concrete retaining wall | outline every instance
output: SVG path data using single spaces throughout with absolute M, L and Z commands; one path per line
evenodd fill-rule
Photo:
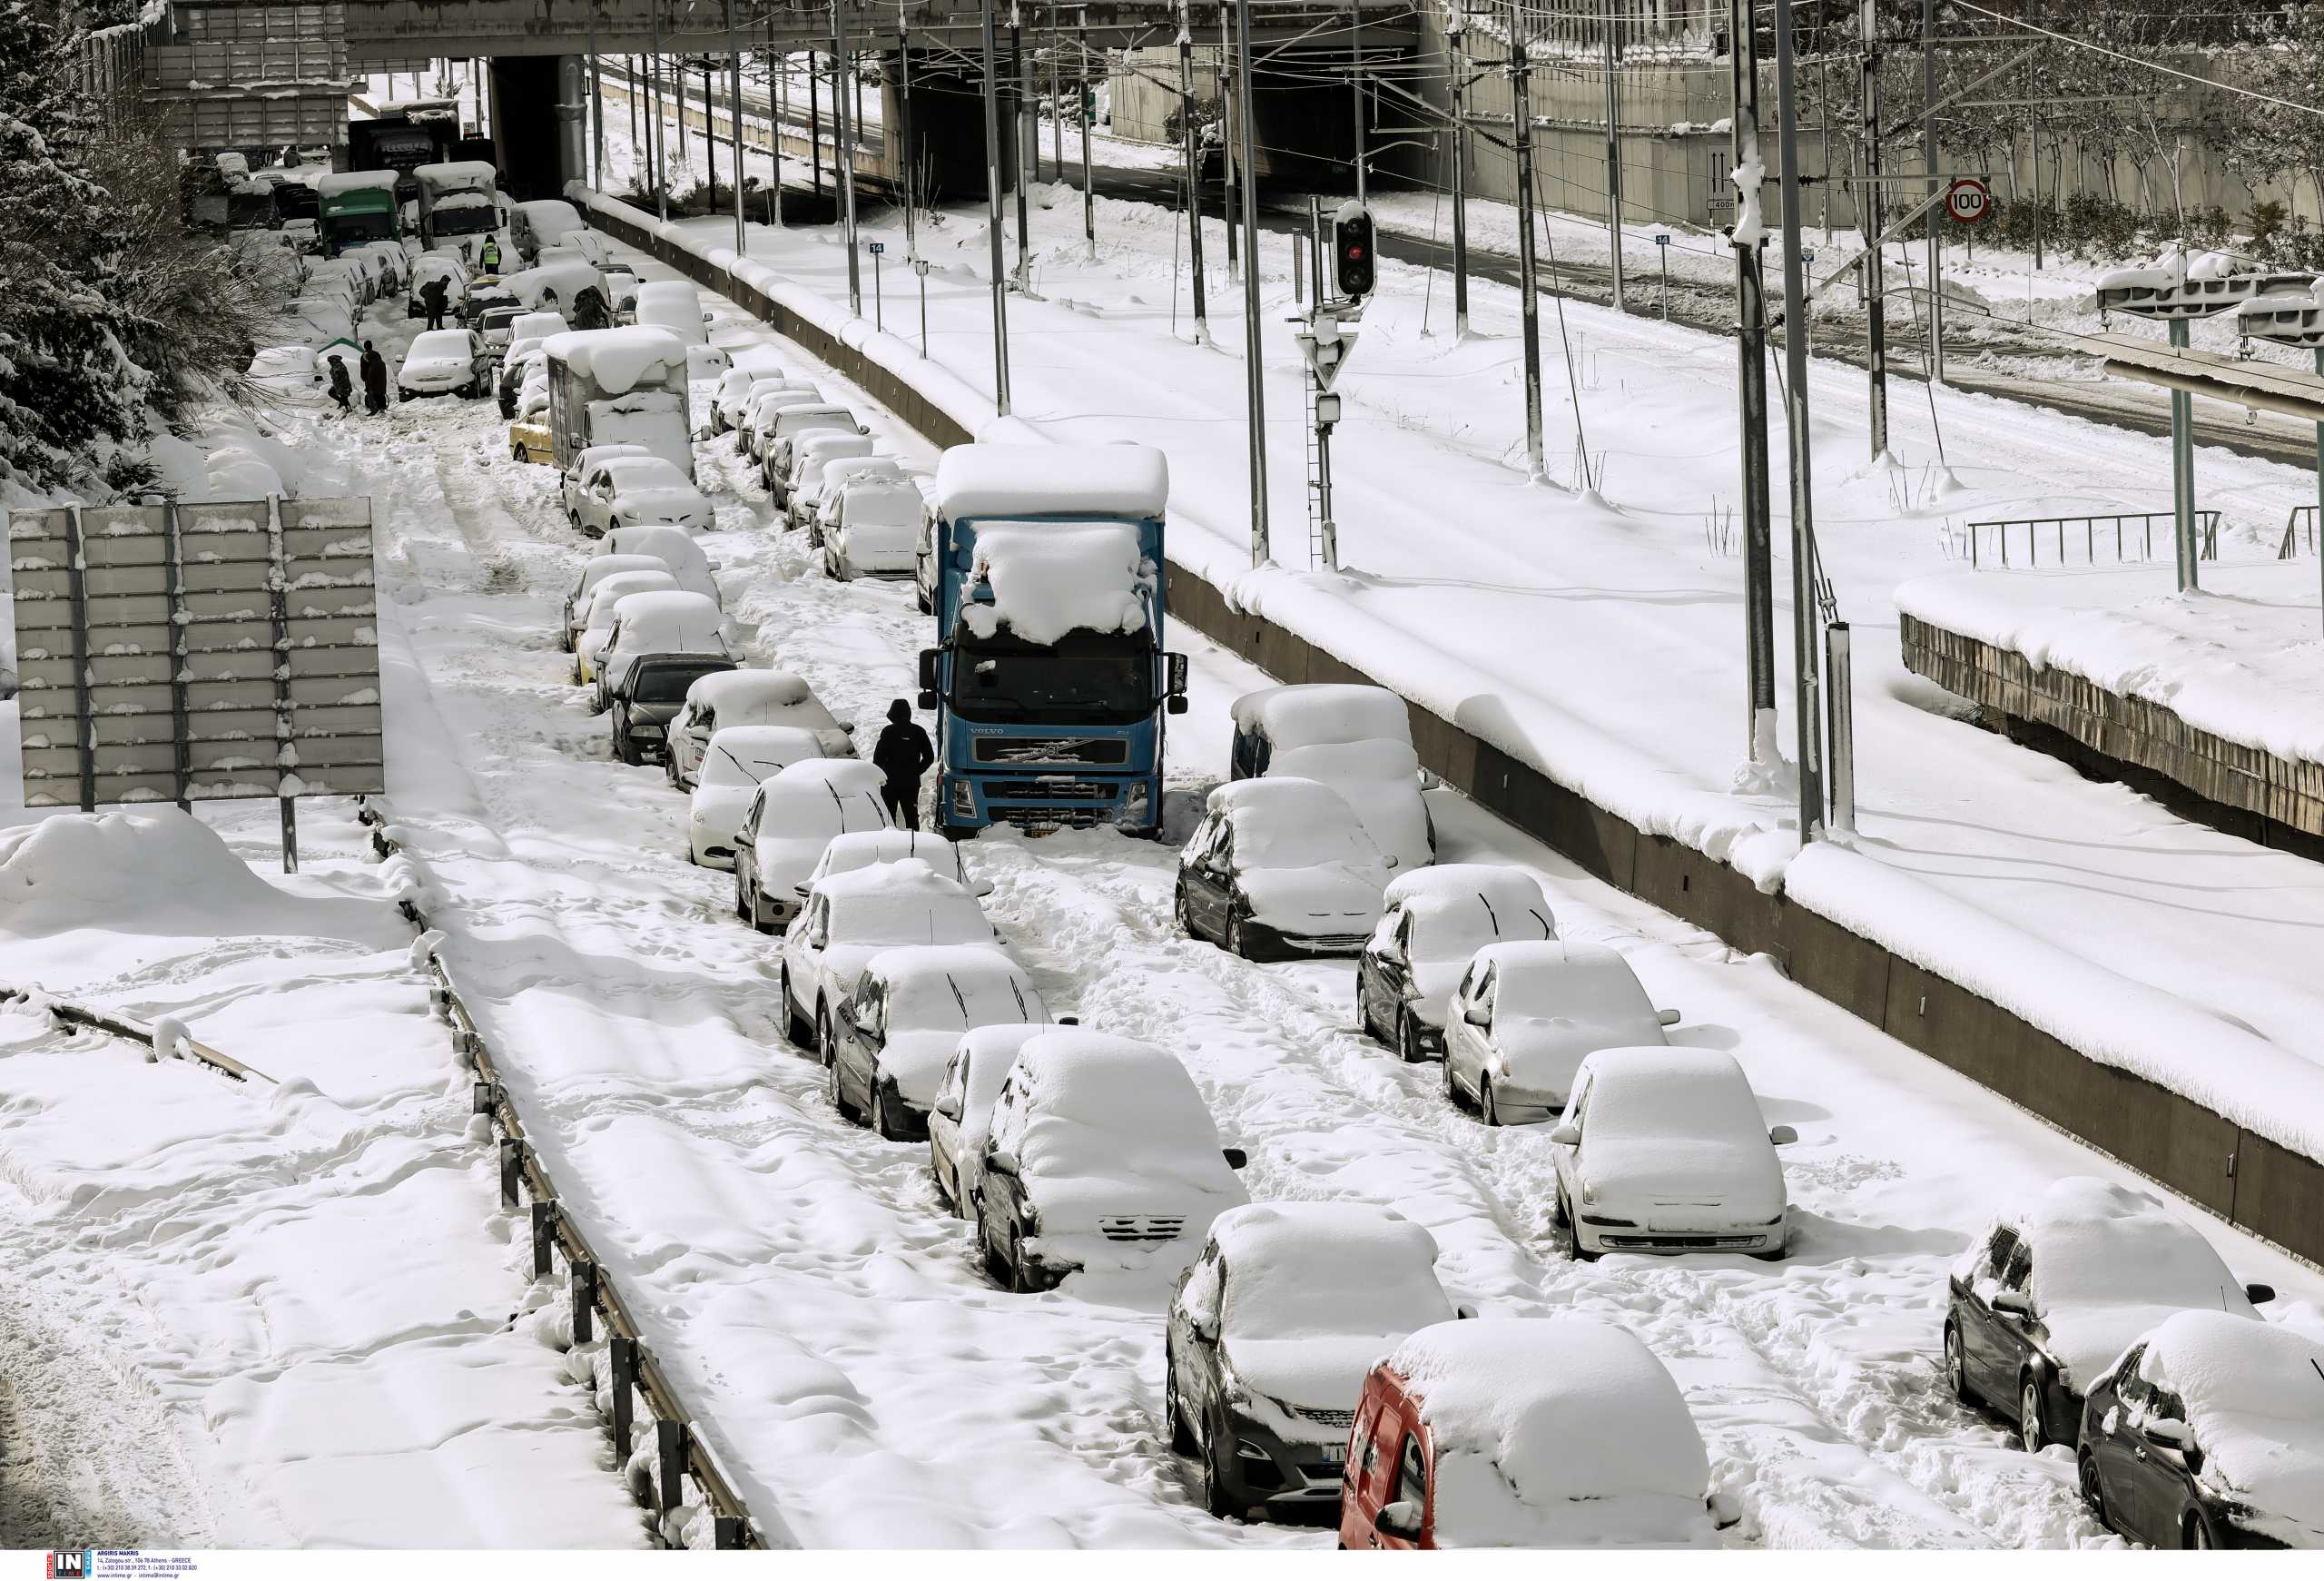
M 2193 1201 L 2311 1262 L 2324 1262 L 2324 1163 L 2285 1149 L 2153 1082 L 2091 1059 L 1998 1004 L 1919 966 L 1778 893 L 1763 893 L 1734 868 L 1668 837 L 1647 833 L 1417 703 L 1409 709 L 1419 759 L 1449 785 L 1606 882 L 1710 932 L 1738 951 L 1770 954 L 1804 987 Z M 602 212 L 592 222 L 740 304 L 862 385 L 933 444 L 970 443 L 973 434 L 897 375 L 748 284 L 649 232 Z M 1284 627 L 1231 605 L 1220 588 L 1177 565 L 1167 568 L 1172 615 L 1284 682 L 1377 682 Z

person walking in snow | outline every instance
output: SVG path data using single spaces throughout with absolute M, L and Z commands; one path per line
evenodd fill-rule
M 343 357 L 332 356 L 327 359 L 330 364 L 329 380 L 329 393 L 343 415 L 350 413 L 352 382 Z
M 433 331 L 443 329 L 448 297 L 448 283 L 445 278 L 439 275 L 427 282 L 422 291 L 422 300 L 426 313 L 427 329 Z
M 501 251 L 496 235 L 487 234 L 482 244 L 479 255 L 479 264 L 483 272 L 495 275 L 498 274 L 501 259 Z
M 365 391 L 367 414 L 379 415 L 386 410 L 388 370 L 385 362 L 371 341 L 366 340 L 360 367 L 361 377 Z
M 891 816 L 901 826 L 916 831 L 920 828 L 919 801 L 921 778 L 936 759 L 927 731 L 912 721 L 911 707 L 901 698 L 892 701 L 887 715 L 891 722 L 880 734 L 872 762 L 883 772 L 882 799 Z
M 612 327 L 611 314 L 607 311 L 603 294 L 594 286 L 583 287 L 576 294 L 574 305 L 573 327 L 577 331 L 599 330 Z

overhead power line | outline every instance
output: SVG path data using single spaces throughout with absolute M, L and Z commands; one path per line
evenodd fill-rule
M 2088 50 L 2154 73 L 2314 116 L 2324 117 L 2324 108 L 2290 101 L 2225 82 L 2210 79 L 2088 41 L 2060 33 L 1971 4 L 1969 0 L 1949 0 L 1961 8 L 2074 47 Z

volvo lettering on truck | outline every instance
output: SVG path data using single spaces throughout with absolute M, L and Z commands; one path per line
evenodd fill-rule
M 1185 658 L 1166 652 L 1163 551 L 1168 471 L 1160 451 L 1136 445 L 1010 447 L 972 444 L 948 450 L 940 462 L 931 508 L 939 562 L 935 604 L 937 645 L 921 655 L 921 707 L 937 714 L 937 827 L 956 836 L 1000 822 L 1027 826 L 1111 825 L 1143 835 L 1159 833 L 1166 715 L 1185 711 Z

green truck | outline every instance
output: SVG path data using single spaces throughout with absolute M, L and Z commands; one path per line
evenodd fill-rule
M 399 216 L 396 188 L 398 173 L 392 170 L 334 172 L 320 176 L 318 183 L 318 222 L 319 248 L 325 255 L 334 256 L 350 247 L 374 241 L 396 239 L 399 232 Z

